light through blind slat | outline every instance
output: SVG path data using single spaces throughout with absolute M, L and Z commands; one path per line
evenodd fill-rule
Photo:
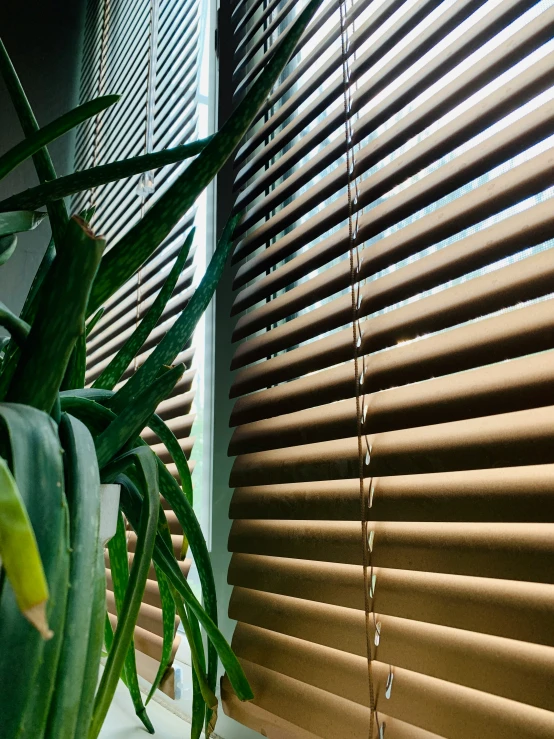
M 200 25 L 198 0 L 142 0 L 131 7 L 121 0 L 90 0 L 87 10 L 81 91 L 82 101 L 101 94 L 116 93 L 122 95 L 120 102 L 101 117 L 82 126 L 77 134 L 76 163 L 78 167 L 89 167 L 192 141 L 197 138 L 197 85 Z M 133 278 L 107 302 L 104 314 L 89 337 L 87 357 L 87 383 L 95 380 L 130 336 L 156 298 L 194 221 L 195 213 L 191 211 Z M 106 236 L 109 246 L 116 242 L 141 216 L 189 163 L 167 166 L 155 172 L 107 184 L 75 198 L 73 208 L 78 211 L 91 205 L 98 206 L 91 226 Z M 139 673 L 153 681 L 162 654 L 163 618 L 154 569 L 151 568 L 135 632 L 135 647 L 142 656 L 137 661 Z M 188 368 L 170 397 L 157 409 L 178 438 L 187 457 L 191 454 L 194 439 L 191 435 L 194 371 L 190 368 L 195 348 L 189 344 L 178 357 Z M 156 327 L 131 366 L 124 374 L 124 380 L 144 362 L 190 298 L 195 271 L 193 247 L 173 295 Z M 172 511 L 167 510 L 176 557 L 181 558 L 183 533 Z M 107 605 L 112 626 L 117 617 L 107 556 L 106 563 L 108 579 Z M 152 431 L 143 434 L 166 462 L 170 460 L 164 446 Z M 169 694 L 174 693 L 173 671 L 170 666 L 160 687 Z M 128 549 L 131 560 L 136 538 L 132 531 L 128 535 Z M 188 573 L 190 561 L 180 562 L 184 575 Z M 176 633 L 171 660 L 175 655 L 180 639 Z M 178 478 L 174 464 L 168 464 L 168 469 Z
M 554 86 L 554 6 L 550 0 L 345 1 L 324 3 L 234 160 L 235 212 L 244 214 L 235 234 L 234 342 L 230 456 L 235 457 L 231 474 L 230 617 L 238 622 L 232 644 L 254 689 L 254 702 L 241 705 L 224 676 L 221 695 L 228 715 L 273 739 L 336 739 L 362 737 L 416 739 L 543 739 L 554 736 L 554 705 L 549 687 L 554 680 L 554 279 Z M 234 93 L 239 101 L 303 4 L 246 0 L 234 9 Z M 372 718 L 367 659 L 371 659 Z

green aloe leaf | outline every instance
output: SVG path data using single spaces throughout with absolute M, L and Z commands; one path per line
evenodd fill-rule
M 23 210 L 19 211 L 0 213 L 0 236 L 33 230 L 42 222 L 46 214 L 42 212 Z
M 176 608 L 169 584 L 163 572 L 154 564 L 162 608 L 163 637 L 161 658 L 157 673 L 146 701 L 146 705 L 151 700 L 171 662 L 175 632 Z M 158 532 L 172 551 L 171 535 L 169 525 L 163 507 L 160 502 L 158 521 Z M 135 480 L 139 485 L 141 480 L 135 475 Z M 132 484 L 128 477 L 122 476 L 127 481 Z
M 30 208 L 29 204 L 33 202 L 32 208 L 41 207 L 59 199 L 112 182 L 178 162 L 197 155 L 206 147 L 212 137 L 161 151 L 135 157 L 91 168 L 68 175 L 16 194 L 0 202 L 0 211 Z
M 217 627 L 197 599 L 180 570 L 173 554 L 158 533 L 153 555 L 154 561 L 164 573 L 171 584 L 196 616 L 205 630 L 209 640 L 213 643 L 220 658 L 223 666 L 238 697 L 242 700 L 249 700 L 253 698 L 253 694 L 243 670 L 231 648 Z M 136 532 L 138 526 L 141 506 L 140 496 L 134 486 L 123 486 L 122 489 L 121 506 L 128 520 Z M 112 469 L 106 473 L 105 481 L 111 481 L 120 474 L 122 468 L 115 464 Z
M 32 526 L 16 482 L 5 461 L 0 457 L 0 552 L 1 562 L 13 590 L 18 607 L 24 616 L 29 612 L 31 624 L 36 627 L 44 638 L 50 638 L 52 634 L 46 622 L 46 602 L 49 596 L 47 583 Z M 38 621 L 35 615 L 42 613 Z
M 6 263 L 11 257 L 15 251 L 17 244 L 17 234 L 9 234 L 0 237 L 0 266 Z
M 163 636 L 162 653 L 157 673 L 150 690 L 146 702 L 147 705 L 155 693 L 171 662 L 172 653 L 175 630 L 175 624 L 176 610 L 174 601 L 166 578 L 162 571 L 154 564 L 159 591 L 162 609 Z M 162 508 L 159 513 L 162 514 Z
M 67 533 L 67 506 L 65 502 L 62 455 L 56 429 L 50 417 L 36 409 L 20 405 L 0 404 L 0 441 L 31 521 L 50 594 L 45 615 L 38 612 L 37 619 L 44 625 L 45 619 L 56 636 L 47 643 L 35 628 L 22 616 L 9 580 L 3 583 L 0 599 L 0 642 L 2 646 L 0 657 L 0 711 L 3 737 L 17 736 L 21 726 L 30 727 L 43 722 L 45 703 L 38 707 L 33 700 L 35 681 L 45 666 L 55 675 L 63 630 L 68 583 L 69 561 Z M 52 679 L 47 685 L 42 684 L 43 694 L 48 695 Z M 14 670 L 14 665 L 24 665 L 24 669 Z
M 104 620 L 106 616 L 105 599 L 106 581 L 105 574 L 104 551 L 99 547 L 96 565 L 92 577 L 94 584 L 94 591 L 85 665 L 85 673 L 83 678 L 78 718 L 73 739 L 82 739 L 87 737 L 93 710 L 94 696 L 97 685 L 104 638 Z
M 39 130 L 39 126 L 7 51 L 0 38 L 0 71 L 13 104 L 25 136 L 30 138 Z M 56 201 L 47 206 L 48 213 L 55 243 L 59 244 L 64 233 L 68 220 L 68 215 L 63 201 Z M 33 160 L 40 183 L 56 179 L 56 172 L 47 148 L 43 147 L 33 155 Z
M 84 424 L 71 416 L 63 414 L 60 425 L 60 437 L 64 451 L 66 478 L 66 490 L 69 512 L 71 557 L 70 566 L 70 582 L 66 610 L 66 620 L 54 691 L 50 707 L 45 739 L 73 739 L 79 715 L 82 685 L 85 674 L 91 619 L 91 607 L 95 592 L 95 579 L 90 575 L 95 571 L 99 544 L 100 502 L 100 478 L 92 436 Z
M 227 223 L 206 271 L 192 298 L 173 325 L 141 367 L 125 384 L 116 394 L 109 404 L 116 411 L 126 405 L 132 397 L 143 391 L 154 379 L 158 374 L 162 366 L 171 364 L 191 337 L 200 318 L 205 311 L 213 295 L 221 276 L 230 250 L 232 246 L 232 234 L 240 216 L 233 216 Z
M 207 682 L 205 660 L 200 630 L 196 619 L 193 613 L 189 615 L 179 594 L 172 588 L 174 595 L 175 604 L 190 647 L 191 655 L 191 660 L 193 669 L 203 701 L 208 708 L 213 709 L 217 706 L 217 699 Z
M 105 245 L 104 240 L 96 238 L 80 218 L 74 216 L 69 222 L 64 239 L 63 247 L 59 249 L 54 261 L 44 280 L 35 318 L 28 338 L 22 350 L 7 396 L 10 401 L 31 405 L 47 412 L 51 411 L 57 397 L 75 343 L 85 330 L 85 311 L 90 288 Z
M 165 446 L 176 466 L 181 481 L 181 485 L 189 503 L 193 505 L 193 488 L 191 475 L 186 456 L 183 451 L 178 440 L 171 430 L 159 416 L 155 414 L 149 419 L 148 426 L 160 439 Z
M 156 298 L 148 311 L 131 336 L 120 349 L 105 369 L 95 381 L 92 386 L 96 388 L 103 388 L 112 389 L 120 379 L 131 362 L 138 353 L 151 332 L 158 322 L 174 290 L 187 258 L 194 238 L 195 229 L 192 228 L 180 250 L 170 272 Z
M 0 157 L 0 180 L 20 164 L 35 154 L 48 144 L 74 128 L 88 119 L 95 116 L 118 101 L 120 96 L 110 95 L 97 98 L 87 102 L 64 114 L 47 125 L 30 134 L 21 142 Z
M 86 325 L 86 336 L 88 337 L 95 327 L 98 322 L 101 318 L 104 313 L 104 308 L 100 308 L 88 322 Z
M 125 525 L 121 513 L 118 516 L 116 533 L 108 544 L 110 559 L 110 568 L 117 611 L 118 615 L 122 612 L 125 595 L 129 582 L 129 572 Z M 142 700 L 138 679 L 134 643 L 132 639 L 124 663 L 125 682 L 127 686 L 137 715 L 149 733 L 153 734 L 154 730 Z
M 38 302 L 38 296 L 40 288 L 49 269 L 55 257 L 55 248 L 53 239 L 51 239 L 35 276 L 21 312 L 20 318 L 30 324 L 32 323 L 35 315 Z M 0 377 L 0 400 L 4 399 L 14 373 L 20 355 L 20 351 L 16 342 L 12 341 L 7 348 L 1 370 Z
M 4 327 L 10 334 L 18 345 L 23 345 L 25 342 L 30 331 L 30 327 L 26 322 L 19 318 L 2 303 L 0 301 L 0 326 Z
M 103 259 L 90 300 L 89 313 L 93 313 L 102 304 L 138 270 L 193 204 L 203 190 L 214 178 L 240 142 L 288 61 L 308 24 L 323 0 L 311 0 L 279 44 L 274 54 L 237 108 L 205 148 L 185 171 L 150 209 L 139 223 L 131 229 Z
M 72 389 L 78 389 L 83 388 L 85 384 L 86 364 L 86 332 L 83 332 L 77 339 L 72 351 L 61 386 L 61 390 Z
M 159 487 L 154 453 L 148 448 L 134 449 L 133 458 L 137 472 L 143 482 L 146 494 L 141 502 L 140 511 L 136 524 L 137 540 L 135 553 L 123 604 L 119 616 L 112 647 L 109 653 L 96 696 L 92 720 L 88 739 L 94 739 L 98 736 L 114 694 L 133 635 L 144 591 L 157 534 L 159 502 Z
M 165 373 L 155 380 L 152 385 L 130 402 L 112 422 L 109 427 L 96 438 L 96 447 L 98 462 L 101 468 L 112 458 L 116 455 L 127 442 L 139 434 L 145 426 L 158 405 L 172 390 L 184 372 L 184 365 L 178 365 Z
M 56 253 L 54 240 L 50 239 L 48 246 L 42 259 L 24 303 L 20 316 L 24 320 L 31 324 L 35 317 L 39 291 L 50 268 L 54 260 Z

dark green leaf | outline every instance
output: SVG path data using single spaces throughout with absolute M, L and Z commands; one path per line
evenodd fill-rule
M 142 502 L 138 521 L 136 521 L 137 543 L 127 589 L 115 632 L 113 644 L 108 656 L 95 700 L 93 716 L 88 739 L 96 739 L 100 731 L 116 688 L 117 684 L 133 635 L 147 578 L 156 538 L 159 504 L 159 491 L 155 459 L 155 455 L 147 447 L 134 450 L 133 457 L 137 472 L 142 478 L 147 493 Z
M 66 620 L 58 669 L 47 725 L 45 739 L 73 739 L 78 719 L 82 685 L 85 673 L 91 618 L 91 607 L 95 592 L 95 580 L 90 574 L 95 571 L 99 544 L 100 500 L 100 477 L 95 455 L 94 441 L 88 429 L 78 420 L 64 413 L 60 425 L 60 436 L 65 454 L 66 486 L 69 512 L 71 557 L 70 564 L 70 585 L 66 609 Z
M 166 578 L 162 571 L 155 565 L 156 577 L 159 590 L 162 609 L 163 634 L 162 653 L 156 676 L 153 682 L 146 701 L 147 705 L 155 693 L 171 662 L 173 644 L 175 628 L 175 621 L 176 613 L 175 604 Z
M 104 621 L 106 616 L 105 597 L 106 584 L 104 556 L 103 548 L 99 547 L 95 569 L 92 575 L 94 583 L 94 592 L 85 666 L 85 672 L 82 685 L 77 724 L 74 739 L 86 739 L 92 715 L 95 691 L 97 686 L 104 634 Z
M 0 302 L 0 326 L 4 327 L 10 334 L 19 346 L 24 344 L 30 331 L 30 326 L 24 321 L 19 318 L 7 308 L 4 304 Z
M 64 247 L 60 248 L 43 284 L 36 316 L 21 355 L 8 392 L 8 399 L 13 402 L 28 404 L 50 413 L 56 399 L 74 346 L 78 338 L 85 330 L 85 311 L 90 288 L 105 245 L 104 240 L 95 238 L 80 219 L 74 217 L 70 220 L 64 239 Z
M 110 568 L 117 613 L 121 613 L 129 580 L 128 558 L 125 526 L 122 515 L 118 514 L 116 533 L 108 544 L 110 560 Z M 142 700 L 138 679 L 134 643 L 132 639 L 124 663 L 125 682 L 127 686 L 137 715 L 151 735 L 154 731 Z
M 68 544 L 66 537 L 66 522 L 67 506 L 65 502 L 62 457 L 60 446 L 55 427 L 49 416 L 33 408 L 8 404 L 0 404 L 0 440 L 33 526 L 50 593 L 46 615 L 48 623 L 57 637 L 63 628 L 69 569 Z M 0 712 L 3 737 L 16 736 L 21 726 L 41 725 L 45 720 L 44 705 L 36 706 L 32 700 L 35 681 L 41 665 L 47 660 L 49 669 L 55 675 L 61 642 L 55 638 L 46 643 L 35 628 L 22 617 L 9 582 L 4 580 L 0 600 L 0 641 L 2 648 L 0 663 Z M 49 685 L 42 684 L 43 691 L 49 696 Z M 14 665 L 24 665 L 24 669 L 14 669 Z M 45 651 L 46 644 L 52 645 Z
M 17 234 L 10 234 L 0 237 L 0 266 L 4 264 L 8 261 L 15 251 L 17 244 Z
M 21 210 L 21 211 L 8 212 L 0 213 L 0 236 L 23 232 L 35 229 L 45 217 L 45 213 L 34 211 Z
M 184 372 L 184 365 L 178 365 L 156 379 L 149 388 L 131 401 L 114 420 L 110 425 L 96 440 L 96 448 L 99 465 L 101 469 L 113 457 L 118 453 L 125 443 L 139 434 L 143 429 L 154 412 L 157 406 L 172 390 Z
M 242 667 L 223 636 L 197 599 L 180 570 L 173 554 L 158 533 L 153 557 L 155 562 L 165 574 L 169 581 L 198 619 L 205 630 L 209 640 L 214 645 L 221 660 L 222 664 L 237 695 L 242 700 L 249 700 L 254 697 Z M 122 489 L 121 506 L 128 520 L 136 531 L 138 527 L 141 507 L 141 500 L 137 490 L 133 485 L 124 485 Z M 105 479 L 110 482 L 122 471 L 115 464 Z
M 39 130 L 39 126 L 7 51 L 0 38 L 0 71 L 22 127 L 25 137 L 31 137 Z M 68 219 L 68 215 L 63 201 L 56 201 L 47 207 L 54 240 L 56 244 L 60 244 Z M 46 147 L 42 147 L 33 156 L 33 160 L 40 183 L 56 179 L 56 173 L 50 156 Z
M 109 404 L 116 411 L 126 405 L 132 397 L 143 391 L 154 379 L 159 373 L 162 366 L 172 364 L 175 358 L 182 350 L 187 341 L 191 338 L 198 321 L 204 312 L 212 297 L 221 275 L 232 244 L 232 234 L 239 218 L 235 216 L 229 220 L 219 241 L 216 250 L 211 259 L 208 268 L 193 296 L 181 314 L 144 363 L 116 394 Z
M 50 143 L 88 119 L 95 116 L 118 101 L 120 97 L 115 94 L 94 99 L 79 106 L 29 135 L 21 142 L 0 157 L 0 180 L 17 166 L 35 154 Z
M 165 446 L 177 468 L 178 473 L 181 481 L 181 485 L 189 503 L 193 505 L 193 490 L 191 474 L 186 456 L 182 450 L 179 442 L 171 430 L 159 416 L 154 415 L 149 419 L 148 426 L 157 435 Z
M 93 387 L 112 389 L 120 379 L 131 362 L 137 354 L 162 315 L 163 311 L 173 292 L 185 263 L 193 241 L 195 229 L 191 229 L 162 288 L 148 311 L 129 339 L 125 343 L 98 378 L 93 382 Z
M 86 325 L 86 338 L 92 332 L 98 322 L 101 318 L 104 312 L 104 308 L 100 308 L 89 321 Z
M 95 167 L 74 173 L 26 190 L 10 197 L 0 202 L 0 211 L 24 208 L 30 208 L 25 204 L 34 203 L 41 207 L 52 202 L 79 192 L 92 189 L 107 183 L 130 177 L 137 174 L 150 171 L 171 164 L 179 162 L 196 155 L 204 149 L 211 139 L 209 138 L 168 149 Z
M 77 339 L 73 348 L 61 386 L 61 390 L 75 389 L 79 389 L 83 388 L 85 384 L 86 364 L 86 334 L 84 331 Z

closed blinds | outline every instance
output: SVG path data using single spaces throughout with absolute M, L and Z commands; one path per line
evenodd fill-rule
M 121 0 L 89 0 L 85 29 L 81 95 L 83 100 L 110 92 L 122 94 L 121 102 L 101 117 L 81 127 L 77 137 L 76 167 L 81 169 L 186 143 L 197 138 L 197 83 L 199 40 L 199 0 L 142 0 L 132 3 Z M 87 383 L 94 381 L 129 337 L 152 303 L 168 275 L 194 219 L 194 213 L 189 213 L 138 273 L 108 301 L 105 312 L 88 339 Z M 93 228 L 106 236 L 108 245 L 113 245 L 141 216 L 189 163 L 185 162 L 103 186 L 76 199 L 74 210 L 98 206 L 92 221 Z M 139 672 L 153 681 L 162 652 L 163 621 L 159 593 L 152 568 L 152 580 L 148 581 L 135 634 Z M 192 388 L 194 373 L 190 368 L 194 351 L 191 345 L 176 359 L 189 367 L 176 387 L 172 396 L 159 406 L 158 411 L 178 438 L 188 457 L 194 441 L 190 434 L 194 416 L 191 410 L 194 394 Z M 191 295 L 194 266 L 193 250 L 163 315 L 141 352 L 125 375 L 124 380 L 142 364 L 182 310 Z M 144 436 L 178 479 L 177 472 L 160 440 L 148 430 Z M 177 557 L 182 549 L 183 533 L 174 514 L 168 509 L 167 514 Z M 108 593 L 107 601 L 110 617 L 115 624 L 116 610 L 107 558 Z M 130 533 L 127 540 L 131 558 L 134 548 L 134 534 Z M 184 561 L 180 564 L 185 575 L 191 563 Z M 174 657 L 179 641 L 176 636 L 173 648 Z
M 326 0 L 235 159 L 235 211 L 244 212 L 235 250 L 235 340 L 232 426 L 234 430 L 229 452 L 233 456 L 229 582 L 234 586 L 228 614 L 238 622 L 232 643 L 255 692 L 252 704 L 240 704 L 224 677 L 222 688 L 226 713 L 271 738 L 332 739 L 545 739 L 554 737 L 554 14 L 552 0 Z M 234 4 L 235 100 L 241 98 L 303 3 L 239 0 Z

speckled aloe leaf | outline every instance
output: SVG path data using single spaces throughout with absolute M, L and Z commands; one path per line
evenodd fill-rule
M 0 180 L 20 164 L 35 154 L 48 144 L 92 117 L 114 104 L 121 98 L 117 95 L 110 95 L 96 98 L 83 104 L 64 114 L 45 126 L 35 131 L 0 157 Z
M 113 389 L 158 322 L 174 290 L 187 258 L 194 238 L 195 230 L 192 228 L 178 254 L 174 264 L 162 287 L 148 311 L 133 333 L 113 358 L 105 369 L 94 382 L 92 387 L 99 388 Z
M 131 398 L 141 392 L 149 386 L 164 365 L 170 365 L 182 350 L 187 341 L 191 338 L 198 321 L 205 311 L 212 298 L 224 268 L 227 258 L 232 246 L 232 234 L 240 216 L 233 216 L 227 223 L 206 271 L 200 283 L 191 299 L 173 325 L 140 368 L 110 400 L 107 405 L 116 411 L 126 406 Z
M 161 151 L 139 156 L 94 167 L 71 174 L 26 190 L 16 194 L 0 202 L 0 211 L 24 208 L 38 208 L 60 199 L 79 192 L 95 188 L 101 185 L 160 168 L 167 165 L 179 162 L 197 155 L 204 149 L 211 139 L 210 137 L 193 142 Z
M 126 591 L 129 583 L 129 571 L 127 547 L 125 526 L 122 515 L 118 515 L 116 534 L 108 544 L 110 560 L 110 568 L 117 611 L 118 615 L 122 610 Z M 125 658 L 124 667 L 125 683 L 128 689 L 137 715 L 149 733 L 154 734 L 154 729 L 142 701 L 138 680 L 134 644 L 132 639 Z
M 63 241 L 42 285 L 35 318 L 17 364 L 17 371 L 13 376 L 7 395 L 8 400 L 33 406 L 50 413 L 58 394 L 74 345 L 85 330 L 85 313 L 88 296 L 105 244 L 104 240 L 96 238 L 81 219 L 75 216 L 69 222 Z

